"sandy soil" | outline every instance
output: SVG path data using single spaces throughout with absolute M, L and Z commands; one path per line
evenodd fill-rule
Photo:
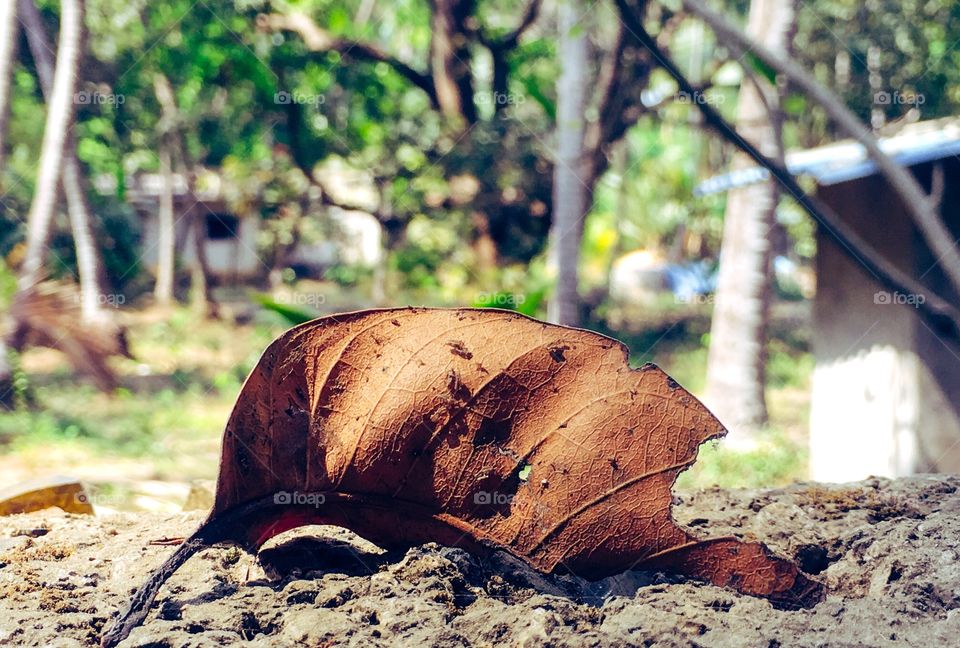
M 193 557 L 164 587 L 147 620 L 123 645 L 148 647 L 219 646 L 243 642 L 251 646 L 679 646 L 826 646 L 903 645 L 932 647 L 960 645 L 960 477 L 937 476 L 896 481 L 876 480 L 845 486 L 800 485 L 780 490 L 750 491 L 712 490 L 678 495 L 674 515 L 700 535 L 731 533 L 765 541 L 776 551 L 794 558 L 829 585 L 830 596 L 812 611 L 775 611 L 768 603 L 718 588 L 654 574 L 629 573 L 593 584 L 570 576 L 543 576 L 501 554 L 481 561 L 462 551 L 429 544 L 390 556 L 340 528 L 312 527 L 284 535 L 261 553 L 262 565 L 234 548 L 213 548 Z M 0 518 L 0 645 L 93 646 L 102 628 L 147 573 L 173 550 L 151 542 L 190 534 L 202 514 L 118 514 L 103 518 L 46 513 Z

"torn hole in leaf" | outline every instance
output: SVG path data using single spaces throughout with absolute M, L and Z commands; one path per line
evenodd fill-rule
M 532 465 L 527 463 L 523 463 L 520 468 L 518 475 L 518 479 L 524 482 L 529 481 L 532 470 Z

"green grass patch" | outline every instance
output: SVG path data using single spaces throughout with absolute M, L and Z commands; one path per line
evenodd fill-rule
M 680 475 L 677 482 L 677 488 L 682 489 L 702 488 L 714 485 L 730 488 L 767 487 L 784 485 L 805 478 L 807 470 L 807 447 L 780 431 L 770 429 L 762 435 L 754 449 L 738 450 L 724 447 L 722 441 L 709 442 L 701 446 L 697 461 L 692 467 Z

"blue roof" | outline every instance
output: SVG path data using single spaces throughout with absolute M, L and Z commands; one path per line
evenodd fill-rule
M 830 186 L 870 176 L 878 172 L 876 163 L 867 157 L 865 149 L 861 144 L 851 141 L 844 141 L 816 148 L 788 153 L 786 157 L 786 167 L 792 174 L 811 176 L 822 186 Z M 879 140 L 880 148 L 895 161 L 905 166 L 911 166 L 954 156 L 960 156 L 960 125 L 955 121 L 939 120 L 914 124 L 905 128 L 900 134 Z M 742 169 L 709 178 L 695 187 L 694 196 L 700 196 L 724 192 L 728 190 L 761 182 L 769 178 L 770 174 L 766 169 L 757 166 Z

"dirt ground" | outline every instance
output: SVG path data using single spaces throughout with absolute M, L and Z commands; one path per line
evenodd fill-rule
M 570 576 L 542 576 L 501 553 L 481 561 L 461 550 L 427 545 L 388 555 L 350 533 L 331 527 L 311 527 L 283 535 L 262 551 L 262 564 L 234 548 L 211 548 L 192 558 L 164 587 L 147 620 L 123 645 L 148 647 L 220 646 L 243 642 L 251 646 L 744 646 L 819 646 L 902 645 L 932 647 L 960 645 L 960 477 L 929 476 L 896 481 L 874 480 L 843 486 L 799 485 L 777 490 L 735 491 L 712 490 L 678 494 L 674 515 L 701 536 L 732 533 L 765 541 L 777 552 L 793 558 L 827 584 L 830 596 L 812 611 L 776 611 L 766 602 L 711 586 L 658 575 L 632 572 L 592 584 Z M 0 645 L 94 646 L 103 626 L 127 600 L 131 591 L 173 548 L 150 542 L 188 535 L 203 517 L 200 513 L 75 516 L 49 512 L 0 518 Z

